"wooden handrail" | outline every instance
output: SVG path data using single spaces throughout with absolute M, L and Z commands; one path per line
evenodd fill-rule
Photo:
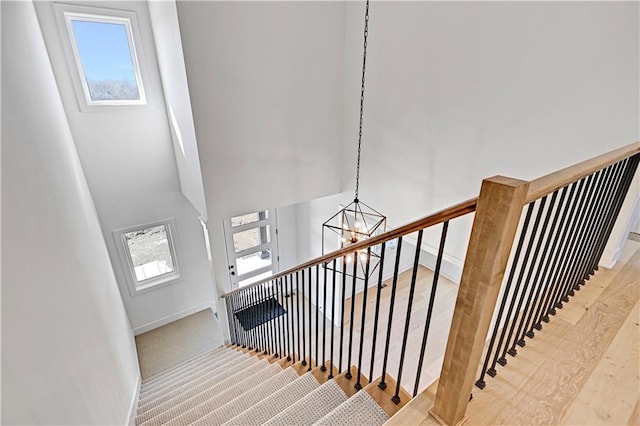
M 352 253 L 356 251 L 369 248 L 377 245 L 420 230 L 464 215 L 475 211 L 478 199 L 478 197 L 475 197 L 417 220 L 403 226 L 399 227 L 339 250 L 334 251 L 301 264 L 247 286 L 225 293 L 220 297 L 225 298 L 237 293 L 260 285 L 265 283 L 300 271 L 314 266 L 319 265 Z
M 565 168 L 531 181 L 525 202 L 526 203 L 536 200 L 586 176 L 624 159 L 640 153 L 640 141 L 638 141 L 601 155 Z

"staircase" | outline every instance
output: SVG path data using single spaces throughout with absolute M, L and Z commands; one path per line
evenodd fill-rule
M 360 391 L 356 391 L 356 378 L 347 379 L 346 371 L 329 380 L 329 364 L 324 372 L 320 366 L 309 371 L 309 365 L 256 354 L 240 347 L 220 347 L 179 364 L 170 369 L 144 380 L 141 387 L 136 422 L 136 426 L 167 425 L 312 425 L 342 425 L 346 424 L 383 425 L 400 407 L 390 407 L 386 410 L 374 399 L 382 393 L 375 382 L 363 387 Z M 390 377 L 386 383 L 395 385 Z M 361 377 L 361 383 L 366 383 L 366 379 Z
M 325 425 L 458 424 L 465 423 L 472 390 L 490 395 L 487 385 L 499 389 L 493 378 L 512 391 L 517 381 L 504 382 L 502 370 L 516 367 L 523 354 L 535 354 L 535 344 L 527 345 L 539 333 L 553 333 L 552 319 L 594 276 L 640 162 L 640 141 L 531 181 L 498 176 L 483 180 L 479 196 L 382 234 L 345 247 L 258 282 L 222 295 L 231 345 L 212 350 L 143 381 L 135 425 L 193 424 L 206 425 Z M 433 359 L 440 326 L 432 327 L 449 223 L 471 213 L 475 214 L 454 307 L 443 313 L 451 318 L 444 357 Z M 423 233 L 440 230 L 438 251 L 424 258 Z M 439 377 L 421 381 L 425 360 L 439 367 Z M 508 397 L 481 406 L 503 405 L 513 409 L 506 422 L 522 411 L 522 407 L 508 402 Z M 400 271 L 403 246 L 414 259 L 412 267 Z M 429 285 L 420 277 L 424 262 L 433 266 Z M 404 271 L 411 276 L 407 291 L 399 286 L 399 277 Z M 549 380 L 541 380 L 535 398 L 547 391 Z M 563 348 L 573 347 L 567 334 L 557 346 Z M 548 359 L 553 367 L 563 354 Z M 401 387 L 413 382 L 411 394 Z M 575 371 L 572 357 L 566 371 Z M 590 325 L 583 328 L 590 332 L 598 328 Z M 527 423 L 538 414 L 524 416 Z M 595 320 L 613 317 L 611 312 Z M 587 339 L 580 339 L 580 350 Z

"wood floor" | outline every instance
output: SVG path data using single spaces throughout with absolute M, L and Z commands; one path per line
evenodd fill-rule
M 611 425 L 640 424 L 638 403 L 640 395 L 640 315 L 639 310 L 640 290 L 640 243 L 629 240 L 618 264 L 613 270 L 600 269 L 595 275 L 534 338 L 527 340 L 527 345 L 513 358 L 509 357 L 508 366 L 499 368 L 497 377 L 486 379 L 487 385 L 484 390 L 475 389 L 468 410 L 469 424 L 538 424 L 589 425 L 604 424 Z

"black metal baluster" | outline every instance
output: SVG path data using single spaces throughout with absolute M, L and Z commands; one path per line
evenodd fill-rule
M 527 277 L 525 283 L 531 282 L 530 290 L 526 301 L 524 305 L 524 310 L 521 316 L 514 339 L 514 344 L 524 347 L 526 343 L 524 339 L 525 324 L 529 311 L 533 310 L 532 302 L 534 295 L 539 292 L 540 284 L 537 279 L 543 262 L 545 253 L 542 253 L 542 258 L 538 259 L 544 241 L 547 228 L 552 215 L 553 209 L 558 192 L 554 192 L 547 210 L 542 227 L 539 233 L 536 233 L 537 241 L 536 247 L 533 254 Z M 539 214 L 542 214 L 547 196 L 544 196 L 539 207 Z M 535 268 L 536 273 L 532 281 L 531 279 Z
M 414 398 L 418 393 L 426 347 L 430 326 L 439 277 L 448 228 L 449 222 L 447 219 L 443 224 L 434 272 L 428 306 L 420 352 L 416 376 L 413 393 Z
M 274 301 L 274 317 L 275 345 L 276 343 L 275 352 L 275 357 L 280 359 L 282 354 L 281 333 L 281 315 L 279 315 L 279 296 L 278 298 L 279 283 L 280 279 L 275 279 L 271 288 L 271 296 Z
M 418 235 L 411 281 L 405 324 L 398 371 L 395 393 L 391 400 L 396 404 L 400 404 L 400 398 L 399 396 L 401 384 L 405 354 L 411 317 L 412 311 L 412 307 L 415 291 L 416 282 L 419 265 L 419 261 L 421 252 L 421 247 L 423 235 L 423 230 L 419 230 Z
M 612 215 L 614 205 L 621 195 L 623 201 L 626 194 L 626 190 L 621 193 L 617 190 L 621 187 L 625 185 L 625 180 L 628 177 L 630 183 L 637 167 L 638 155 L 620 162 L 620 174 L 616 176 L 616 181 L 611 187 L 611 195 L 608 204 L 602 213 L 602 222 L 596 244 L 590 256 L 590 265 L 588 268 L 592 275 L 598 268 L 598 264 L 607 242 L 610 235 L 611 230 L 607 230 L 610 223 L 612 228 L 615 223 L 615 219 Z M 627 173 L 631 170 L 634 173 Z
M 322 349 L 322 360 L 321 371 L 324 372 L 326 371 L 326 334 L 327 312 L 328 312 L 327 305 L 327 265 L 326 262 L 323 266 L 323 326 Z
M 255 331 L 253 327 L 253 319 L 251 315 L 247 315 L 247 321 L 249 330 L 248 331 L 250 337 L 249 340 L 249 345 L 248 350 L 252 350 L 256 347 L 255 340 Z M 246 290 L 242 292 L 245 298 L 244 309 L 248 310 L 252 307 L 252 302 L 250 291 Z M 250 312 L 251 311 L 245 311 Z
M 500 357 L 501 350 L 512 313 L 515 298 L 518 293 L 518 287 L 514 289 L 513 295 L 509 298 L 510 289 L 519 261 L 522 248 L 524 243 L 534 205 L 530 203 L 527 209 L 523 225 L 520 231 L 518 242 L 514 256 L 512 260 L 510 271 L 505 285 L 501 303 L 495 323 L 491 339 L 482 370 L 481 376 L 475 384 L 482 389 L 484 386 L 484 376 L 485 372 L 493 378 L 496 374 L 495 366 L 497 362 L 504 366 L 507 362 L 505 357 Z M 508 299 L 511 299 L 507 311 L 504 322 L 491 364 L 489 370 L 487 367 L 500 324 L 500 323 Z
M 320 301 L 319 294 L 319 265 L 316 265 L 315 270 L 316 274 L 316 310 L 315 321 L 316 325 L 315 332 L 315 357 L 316 367 L 318 367 L 319 357 L 319 305 Z
M 297 350 L 298 348 L 298 355 L 304 366 L 306 362 L 305 359 L 304 347 L 305 349 L 304 341 L 301 342 L 300 311 L 301 309 L 299 297 L 300 290 L 299 289 L 299 272 L 296 272 L 296 291 L 295 289 L 296 297 L 296 301 L 295 306 L 297 313 L 297 334 L 296 338 L 298 345 Z M 302 345 L 302 350 L 300 349 Z
M 623 203 L 640 161 L 640 154 L 636 154 L 627 161 L 625 165 L 625 169 L 622 181 L 617 190 L 613 205 L 607 217 L 607 221 L 603 238 L 598 246 L 597 253 L 594 264 L 594 269 L 596 269 L 610 236 Z
M 359 345 L 358 360 L 357 381 L 354 387 L 358 390 L 362 389 L 361 382 L 362 356 L 363 354 L 364 332 L 365 328 L 366 312 L 368 290 L 369 276 L 370 266 L 371 250 L 370 246 L 367 250 L 367 256 L 366 260 L 364 282 L 363 299 L 360 332 Z M 355 301 L 354 297 L 352 295 L 352 301 Z
M 313 311 L 311 305 L 311 289 L 312 285 L 311 274 L 311 268 L 309 268 L 309 297 L 308 301 L 309 305 L 309 368 L 306 370 L 310 372 L 313 364 L 313 354 L 311 344 L 312 339 L 313 341 L 313 323 L 311 319 L 311 314 Z M 316 362 L 319 360 L 316 358 Z
M 278 281 L 277 291 L 279 295 L 278 300 L 279 300 L 283 310 L 283 314 L 279 316 L 280 330 L 279 336 L 280 338 L 280 358 L 286 358 L 287 354 L 287 346 L 286 342 L 287 338 L 286 325 L 286 319 L 285 315 L 288 315 L 284 293 L 283 287 L 284 277 L 280 277 Z
M 582 236 L 582 231 L 585 225 L 585 219 L 588 208 L 594 189 L 594 174 L 587 176 L 584 192 L 574 225 L 574 229 L 572 241 L 568 254 L 568 258 L 560 275 L 561 288 L 557 300 L 559 304 L 558 308 L 562 308 L 562 302 L 569 302 L 568 293 L 574 284 L 569 281 L 571 271 L 576 259 L 577 252 Z
M 506 342 L 505 348 L 508 348 L 506 352 L 513 356 L 517 354 L 516 346 L 517 334 L 515 335 L 512 343 L 510 345 L 512 335 L 513 335 L 522 306 L 527 294 L 531 275 L 534 267 L 535 260 L 534 256 L 529 263 L 529 257 L 538 233 L 537 232 L 539 226 L 546 201 L 546 195 L 539 201 L 538 208 L 525 253 L 521 265 L 517 286 L 519 286 L 526 271 L 526 278 L 523 282 L 522 290 L 518 299 L 515 314 L 512 320 L 508 336 Z
M 554 288 L 554 282 L 552 281 L 557 262 L 563 246 L 563 236 L 567 229 L 565 225 L 567 220 L 576 187 L 576 182 L 563 187 L 550 234 L 553 239 L 544 267 L 541 280 L 542 291 L 537 304 L 531 327 L 526 332 L 530 338 L 534 335 L 533 329 L 542 330 L 541 320 L 546 314 L 545 308 L 552 292 Z M 560 222 L 556 228 L 555 224 L 559 218 Z
M 398 277 L 400 259 L 402 244 L 402 236 L 398 237 L 397 249 L 391 294 L 389 316 L 387 327 L 387 331 L 385 347 L 385 353 L 384 353 L 382 370 L 381 381 L 378 385 L 379 388 L 383 390 L 387 387 L 385 380 L 386 380 L 386 372 L 388 357 L 391 334 L 394 308 Z
M 255 286 L 252 290 L 254 297 L 255 303 L 254 307 L 255 317 L 255 323 L 254 328 L 256 331 L 258 338 L 258 344 L 256 348 L 256 352 L 262 352 L 264 345 L 264 333 L 261 322 L 262 318 L 262 309 L 261 298 L 259 288 L 261 286 Z
M 256 353 L 261 352 L 264 344 L 264 334 L 260 323 L 262 310 L 262 306 L 260 302 L 260 298 L 258 285 L 251 290 L 254 300 L 254 308 L 258 315 L 254 315 L 254 329 L 256 332 L 257 338 Z
M 552 307 L 550 311 L 552 315 L 556 315 L 556 308 L 562 308 L 562 303 L 561 299 L 563 290 L 565 286 L 563 279 L 567 269 L 569 261 L 571 258 L 573 248 L 574 248 L 577 235 L 575 231 L 580 220 L 583 210 L 583 208 L 591 179 L 591 175 L 579 181 L 582 185 L 582 191 L 579 192 L 577 209 L 572 217 L 567 242 L 560 266 L 558 269 L 557 278 L 556 280 L 558 284 L 552 298 Z
M 536 288 L 532 300 L 526 302 L 529 307 L 524 327 L 518 341 L 523 340 L 525 335 L 533 339 L 534 333 L 530 329 L 531 323 L 536 307 L 539 303 L 540 296 L 544 287 L 544 274 L 541 280 L 541 273 L 545 267 L 549 264 L 552 255 L 549 251 L 549 247 L 553 238 L 556 224 L 560 213 L 560 209 L 566 188 L 565 188 L 561 196 L 560 203 L 556 210 L 556 200 L 559 193 L 559 189 L 553 192 L 545 222 L 541 236 L 544 237 L 547 225 L 552 215 L 553 217 L 549 231 L 545 239 L 544 247 L 542 250 L 542 256 L 537 265 L 536 273 L 533 281 Z
M 268 315 L 267 316 L 269 322 L 269 326 L 271 337 L 271 354 L 275 355 L 278 353 L 276 328 L 277 330 L 277 316 L 273 314 L 275 314 L 277 307 L 277 301 L 273 295 L 273 290 L 275 286 L 275 281 L 271 280 L 265 288 L 265 292 L 267 303 L 266 303 Z
M 299 326 L 301 325 L 302 329 L 302 343 L 301 341 L 302 347 L 302 365 L 305 366 L 307 365 L 306 356 L 306 335 L 305 331 L 306 327 L 305 308 L 304 309 L 305 303 L 304 304 L 305 294 L 305 276 L 304 271 L 301 271 L 302 283 L 301 288 L 301 293 L 302 303 L 299 302 L 298 305 L 302 312 L 302 322 Z
M 353 268 L 352 287 L 350 307 L 349 337 L 348 353 L 347 364 L 347 372 L 345 376 L 349 381 L 352 377 L 351 370 L 352 347 L 353 341 L 354 313 L 355 307 L 356 285 L 358 264 L 359 260 L 358 252 L 353 253 Z
M 620 176 L 622 170 L 621 161 L 608 167 L 601 180 L 602 185 L 597 191 L 598 196 L 594 202 L 595 206 L 590 225 L 591 229 L 588 235 L 582 255 L 574 279 L 577 283 L 575 290 L 579 289 L 586 281 L 590 276 L 590 271 L 589 269 L 591 257 L 595 249 L 598 239 L 605 217 L 604 213 L 609 205 L 614 196 L 612 189 Z
M 267 282 L 261 285 L 261 290 L 263 301 L 264 311 L 265 329 L 268 336 L 267 343 L 269 344 L 265 347 L 264 354 L 274 354 L 274 341 L 273 330 L 272 311 L 269 309 L 271 304 L 271 300 L 268 296 L 268 291 L 270 283 L 271 282 Z
M 603 187 L 608 179 L 610 169 L 602 169 L 593 174 L 594 178 L 594 182 L 592 186 L 593 191 L 585 209 L 585 217 L 582 225 L 579 230 L 580 234 L 578 245 L 574 251 L 574 257 L 570 267 L 567 273 L 567 281 L 569 285 L 565 291 L 565 297 L 574 296 L 576 291 L 580 289 L 580 282 L 583 275 L 582 266 L 584 262 L 585 254 L 588 250 L 592 241 L 592 235 L 596 232 L 595 228 L 597 215 L 598 210 L 604 196 Z
M 287 316 L 289 317 L 288 319 L 290 330 L 288 339 L 289 347 L 289 354 L 287 360 L 295 364 L 296 356 L 295 333 L 294 323 L 295 321 L 292 310 L 293 304 L 293 275 L 286 276 L 285 284 L 285 288 L 288 293 L 287 298 L 287 302 L 289 309 Z
M 339 360 L 338 371 L 339 375 L 342 371 L 343 348 L 344 338 L 344 312 L 346 280 L 346 258 L 344 255 L 342 258 L 342 282 L 341 305 L 340 328 Z
M 379 263 L 378 280 L 376 296 L 375 312 L 374 316 L 373 331 L 371 351 L 371 362 L 369 374 L 369 380 L 372 381 L 374 380 L 373 375 L 376 347 L 377 335 L 379 316 L 380 301 L 381 295 L 381 291 L 383 287 L 383 272 L 385 252 L 386 246 L 386 242 L 383 242 L 381 246 L 381 251 Z
M 332 299 L 331 306 L 332 304 L 331 315 L 331 322 L 330 353 L 330 373 L 327 378 L 331 379 L 335 376 L 333 375 L 334 365 L 334 341 L 335 319 L 336 290 L 336 279 L 337 259 L 333 259 L 332 264 L 333 277 L 332 282 Z
M 572 226 L 575 211 L 580 199 L 581 188 L 584 183 L 584 179 L 576 182 L 575 194 L 571 200 L 571 205 L 567 215 L 562 231 L 560 248 L 554 265 L 553 273 L 550 277 L 550 281 L 551 289 L 548 296 L 543 313 L 542 321 L 548 322 L 549 320 L 548 314 L 555 314 L 555 308 L 553 308 L 555 302 L 555 298 L 559 288 L 559 274 L 562 268 L 562 264 L 566 259 L 566 254 L 570 241 L 567 236 Z

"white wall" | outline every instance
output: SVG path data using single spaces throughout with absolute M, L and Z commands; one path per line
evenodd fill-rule
M 110 262 L 92 199 L 65 115 L 32 2 L 2 2 L 2 9 L 2 248 L 2 424 L 127 424 L 139 377 L 134 341 Z
M 111 208 L 104 208 L 102 214 L 102 225 L 104 230 L 119 229 L 122 223 L 133 221 L 137 223 L 149 223 L 159 219 L 175 217 L 174 245 L 181 278 L 177 283 L 132 296 L 126 283 L 128 267 L 119 260 L 115 237 L 111 234 L 106 236 L 107 246 L 111 254 L 118 283 L 125 283 L 120 289 L 135 334 L 140 334 L 208 307 L 212 307 L 213 311 L 217 312 L 209 262 L 207 256 L 203 230 L 200 222 L 194 215 L 193 208 L 184 198 L 181 193 L 175 192 L 160 195 L 150 194 L 142 199 L 136 196 L 126 199 L 120 204 Z
M 175 156 L 182 192 L 198 211 L 206 222 L 207 216 L 201 172 L 195 132 L 184 63 L 180 32 L 175 1 L 159 1 L 148 2 L 149 11 L 165 100 L 167 107 Z
M 388 216 L 390 225 L 395 227 L 477 195 L 483 178 L 499 174 L 525 179 L 532 179 L 639 139 L 639 27 L 637 2 L 372 2 L 370 9 L 360 199 Z M 348 1 L 345 76 L 345 177 L 345 188 L 353 188 L 357 135 L 364 4 Z M 464 258 L 471 219 L 458 219 L 463 224 L 452 222 L 446 251 L 458 259 Z M 430 233 L 425 242 L 436 248 L 439 232 Z M 300 250 L 306 244 L 298 240 Z
M 217 285 L 222 292 L 229 290 L 224 243 L 221 220 L 236 215 L 263 209 L 288 205 L 341 191 L 341 174 L 343 62 L 345 4 L 330 2 L 178 2 L 178 14 L 205 190 Z
M 637 229 L 640 222 L 640 171 L 637 170 L 632 181 L 619 213 L 618 218 L 613 228 L 598 265 L 609 269 L 614 267 L 617 262 L 628 239 L 629 232 L 634 232 L 634 228 Z
M 141 44 L 138 48 L 142 77 L 147 99 L 147 106 L 109 107 L 103 111 L 87 113 L 80 111 L 70 75 L 70 70 L 62 48 L 60 35 L 51 2 L 36 2 L 36 8 L 66 112 L 77 147 L 95 202 L 103 231 L 121 292 L 133 329 L 140 332 L 186 315 L 213 303 L 215 299 L 213 283 L 199 217 L 201 213 L 182 195 L 181 188 L 189 188 L 197 206 L 197 183 L 195 179 L 180 181 L 176 164 L 171 129 L 167 112 L 147 3 L 142 1 L 128 2 L 78 2 L 85 5 L 135 11 L 140 28 Z M 171 217 L 175 218 L 179 240 L 177 256 L 183 280 L 178 283 L 133 296 L 129 292 L 122 263 L 113 240 L 112 231 Z M 185 141 L 185 157 L 179 163 L 187 169 L 191 178 L 193 162 L 198 160 L 189 137 L 185 99 L 180 93 L 180 82 L 176 78 L 175 85 L 168 85 L 167 99 L 176 99 L 173 108 Z M 161 43 L 163 55 L 174 46 Z M 167 82 L 171 82 L 171 75 L 166 75 Z M 170 70 L 178 75 L 180 70 Z

